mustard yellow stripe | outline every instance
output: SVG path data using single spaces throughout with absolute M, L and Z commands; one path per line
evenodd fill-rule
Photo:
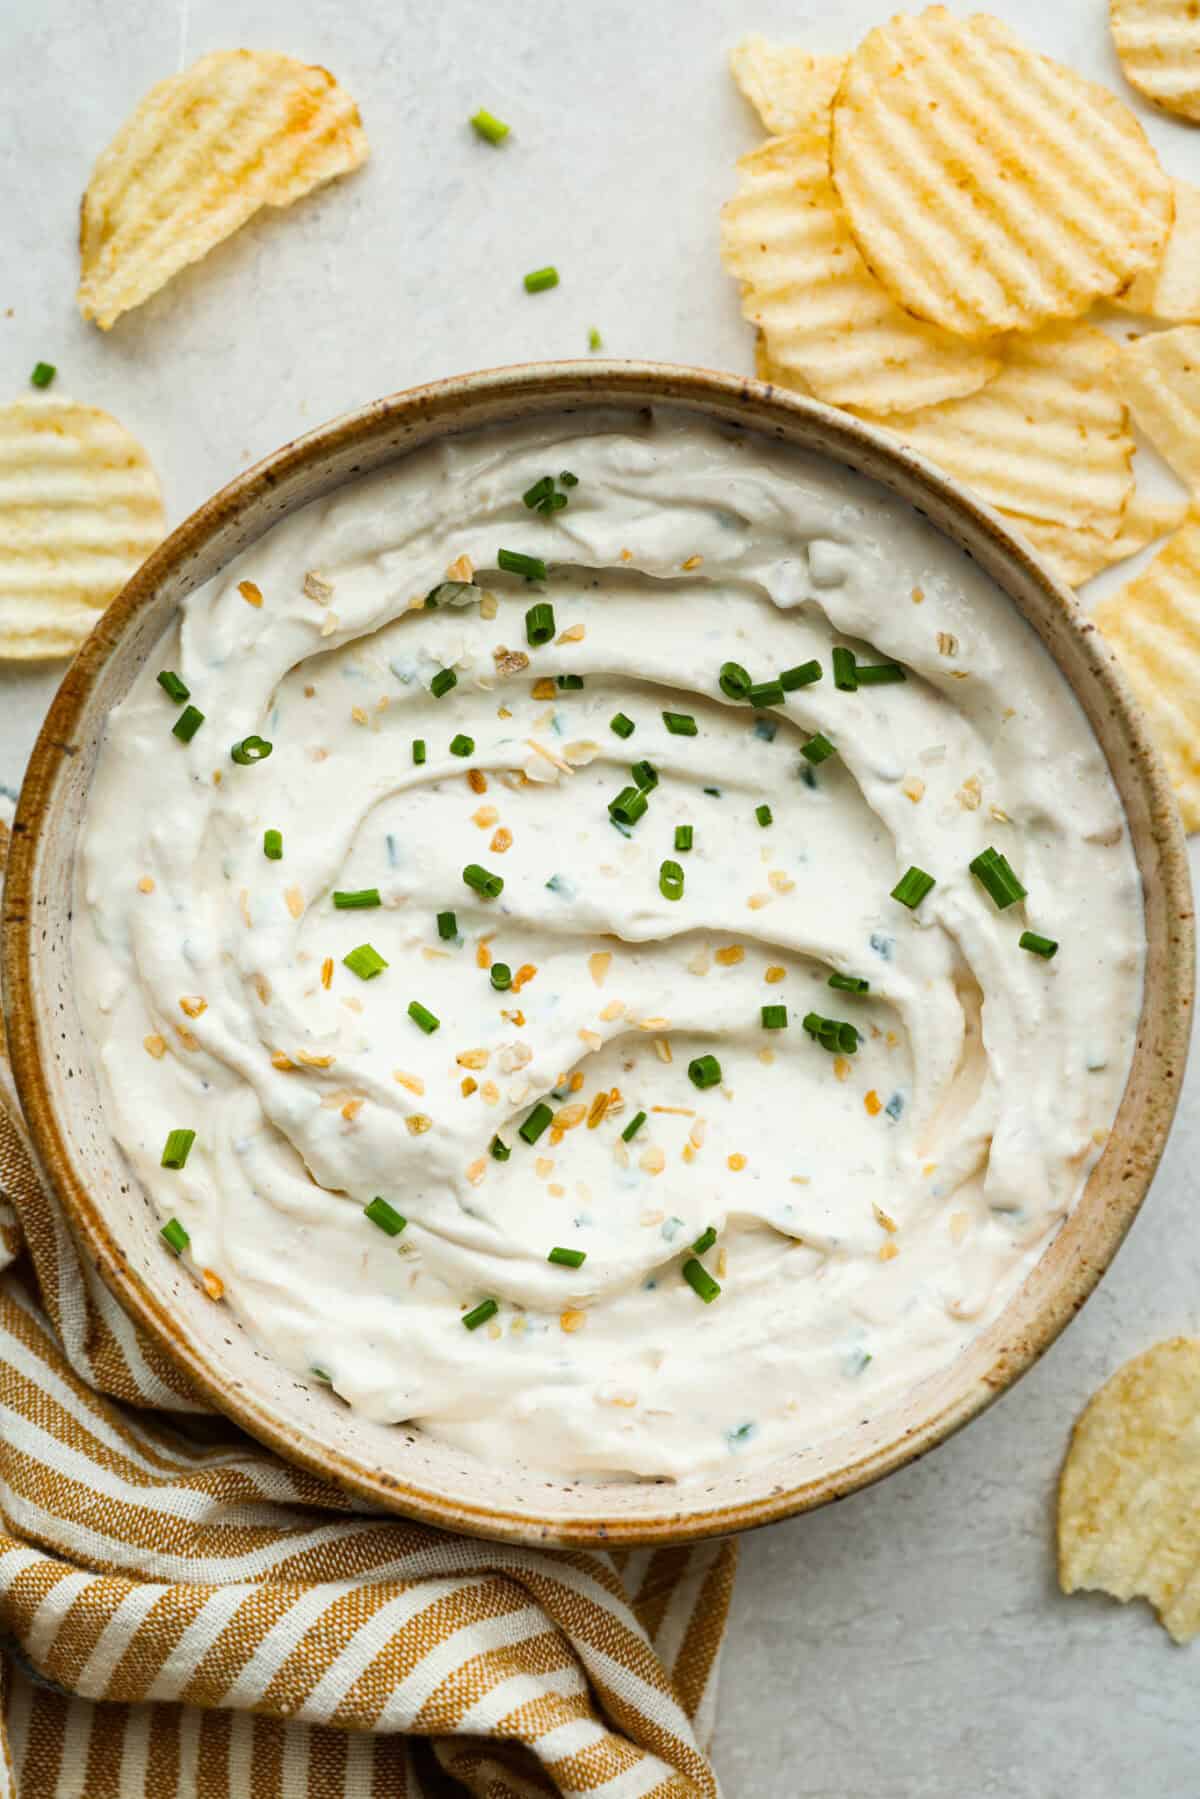
M 609 1731 L 601 1740 L 576 1753 L 547 1763 L 547 1768 L 559 1787 L 573 1791 L 587 1792 L 627 1774 L 645 1759 L 642 1748 Z
M 23 1569 L 13 1578 L 6 1591 L 0 1593 L 0 1623 L 5 1631 L 23 1643 L 28 1635 L 34 1616 L 49 1593 L 75 1570 L 69 1565 L 48 1556 Z
M 63 1618 L 46 1660 L 45 1671 L 50 1678 L 67 1689 L 74 1691 L 80 1676 L 115 1611 L 128 1594 L 133 1584 L 129 1579 L 101 1575 L 91 1582 L 74 1600 Z
M 245 1799 L 241 1794 L 231 1794 L 229 1779 L 229 1745 L 232 1722 L 232 1713 L 219 1711 L 204 1712 L 200 1720 L 197 1756 L 197 1799 Z
M 279 1561 L 273 1571 L 273 1578 L 301 1582 L 360 1579 L 378 1567 L 428 1548 L 433 1534 L 423 1527 L 396 1520 L 370 1522 L 363 1519 L 361 1532 L 342 1531 L 327 1542 L 310 1545 Z
M 517 1707 L 496 1721 L 495 1734 L 514 1738 L 531 1745 L 548 1732 L 584 1718 L 600 1724 L 587 1692 L 567 1695 L 550 1692 Z
M 653 1643 L 661 1626 L 668 1607 L 681 1581 L 688 1572 L 693 1551 L 687 1548 L 673 1547 L 654 1551 L 633 1603 L 635 1614 Z
M 452 1731 L 457 1728 L 462 1718 L 485 1694 L 502 1681 L 517 1675 L 539 1678 L 566 1668 L 574 1659 L 568 1644 L 557 1630 L 543 1632 L 516 1644 L 500 1646 L 467 1658 L 444 1679 L 423 1704 L 414 1721 L 414 1729 L 431 1733 Z
M 283 1733 L 286 1727 L 280 1719 L 260 1715 L 255 1717 L 253 1729 L 253 1799 L 293 1799 L 293 1795 L 285 1794 L 282 1787 L 283 1759 Z
M 347 1738 L 346 1733 L 315 1725 L 311 1730 L 307 1790 L 301 1799 L 347 1799 Z
M 134 1703 L 145 1699 L 167 1658 L 176 1647 L 185 1630 L 193 1623 L 210 1598 L 210 1588 L 177 1584 L 166 1588 L 145 1615 L 112 1673 L 106 1698 Z
M 263 1694 L 261 1702 L 264 1710 L 289 1714 L 299 1709 L 329 1668 L 382 1607 L 388 1604 L 401 1588 L 393 1583 L 357 1585 L 345 1593 L 334 1597 L 281 1663 Z
M 731 1601 L 736 1563 L 736 1544 L 726 1543 L 703 1581 L 672 1672 L 677 1690 L 688 1716 L 694 1718 L 702 1700 L 724 1633 Z
M 218 1706 L 241 1670 L 252 1657 L 268 1634 L 305 1594 L 306 1588 L 295 1583 L 276 1584 L 273 1580 L 252 1586 L 219 1637 L 204 1653 L 180 1694 L 181 1701 L 199 1706 Z
M 30 1715 L 21 1785 L 26 1788 L 35 1783 L 35 1795 L 39 1787 L 43 1794 L 52 1795 L 56 1790 L 61 1769 L 64 1731 L 68 1700 L 64 1696 L 43 1687 L 33 1687 Z
M 82 1790 L 87 1799 L 122 1799 L 122 1766 L 128 1715 L 124 1707 L 95 1704 L 89 1707 L 91 1717 L 86 1772 Z

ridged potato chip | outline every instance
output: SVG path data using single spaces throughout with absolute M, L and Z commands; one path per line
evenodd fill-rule
M 1192 120 L 1200 120 L 1200 16 L 1192 0 L 1110 0 L 1110 22 L 1114 44 L 1127 81 L 1150 101 L 1168 111 Z
M 864 259 L 902 307 L 966 338 L 1033 329 L 1047 320 L 1080 315 L 1096 297 L 1115 293 L 1159 259 L 1172 219 L 1171 185 L 1133 114 L 1110 92 L 1024 47 L 1004 25 L 984 13 L 958 19 L 936 5 L 919 16 L 901 15 L 870 33 L 851 57 L 833 108 L 831 173 Z
M 1143 709 L 1173 785 L 1187 831 L 1200 830 L 1200 514 L 1194 513 L 1168 540 L 1148 566 L 1098 606 L 1092 617 L 1110 642 Z
M 830 109 L 846 63 L 846 57 L 813 54 L 796 46 L 774 45 L 758 34 L 747 38 L 730 53 L 730 69 L 737 86 L 756 111 L 769 134 L 776 135 L 816 128 L 828 131 Z
M 1200 326 L 1182 326 L 1122 344 L 1118 354 L 1117 379 L 1134 419 L 1178 475 L 1194 492 L 1200 492 Z
M 1172 1637 L 1183 1643 L 1200 1631 L 1200 1340 L 1177 1338 L 1160 1343 L 1124 1365 L 1094 1396 L 1076 1424 L 1060 1480 L 1058 1500 L 1059 1579 L 1064 1593 L 1099 1589 L 1124 1602 L 1139 1596 L 1149 1600 Z
M 1168 323 L 1200 322 L 1200 189 L 1187 182 L 1175 180 L 1173 184 L 1174 198 L 1174 219 L 1161 260 L 1154 268 L 1139 275 L 1127 289 L 1112 300 L 1116 306 Z
M 1186 500 L 1154 500 L 1135 491 L 1124 510 L 1117 535 L 1110 539 L 1085 527 L 1071 527 L 1005 513 L 1008 522 L 1025 536 L 1037 552 L 1068 585 L 1079 586 L 1104 569 L 1126 559 L 1178 528 L 1190 510 Z
M 897 306 L 863 263 L 828 175 L 828 133 L 817 127 L 769 140 L 738 162 L 739 192 L 722 211 L 721 255 L 726 267 L 743 282 L 743 312 L 765 333 L 770 360 L 783 372 L 799 375 L 818 399 L 879 414 L 905 412 L 978 389 L 1000 370 L 1000 357 L 909 316 Z
M 164 535 L 165 521 L 158 480 L 144 449 L 114 418 L 100 410 L 57 399 L 23 401 L 0 408 L 0 659 L 36 659 L 71 655 L 94 625 L 101 612 Z
M 1109 539 L 1116 537 L 1133 486 L 1132 461 L 1134 446 L 1111 376 L 1118 346 L 1101 331 L 1080 321 L 1012 339 L 1001 374 L 979 392 L 898 419 L 884 418 L 876 421 L 1002 510 L 1056 525 L 1084 526 Z
M 121 314 L 144 302 L 183 267 L 202 258 L 264 206 L 285 207 L 322 183 L 361 165 L 369 151 L 356 104 L 328 72 L 281 54 L 240 50 L 215 52 L 152 87 L 97 162 L 81 207 L 81 276 L 78 299 L 82 315 L 108 330 Z

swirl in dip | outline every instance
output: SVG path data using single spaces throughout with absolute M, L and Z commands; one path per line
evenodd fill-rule
M 82 839 L 74 944 L 81 1000 L 116 1138 L 195 1271 L 276 1356 L 378 1421 L 410 1421 L 477 1454 L 576 1475 L 685 1477 L 829 1436 L 942 1366 L 999 1313 L 1079 1195 L 1116 1112 L 1134 1044 L 1143 962 L 1140 885 L 1121 807 L 1099 747 L 1053 663 L 998 588 L 910 509 L 852 474 L 749 435 L 642 412 L 461 436 L 297 512 L 195 594 L 108 724 Z M 727 662 L 765 684 L 816 659 L 821 677 L 741 699 L 719 685 Z M 995 850 L 1029 895 L 1003 907 L 969 865 Z M 177 673 L 205 721 L 185 743 L 161 670 Z M 834 684 L 835 646 L 857 667 L 901 666 L 849 689 Z M 914 909 L 891 895 L 912 866 L 937 880 Z M 545 561 L 545 579 L 496 570 L 501 548 Z M 196 1132 L 182 1169 L 161 1166 L 169 1131 Z M 255 734 L 274 746 L 267 761 L 236 763 L 230 748 Z M 526 614 L 552 607 L 550 640 L 530 645 Z M 1026 931 L 1060 944 L 1052 960 L 1020 945 Z

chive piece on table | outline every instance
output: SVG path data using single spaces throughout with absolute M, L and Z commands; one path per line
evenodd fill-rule
M 363 1210 L 366 1218 L 390 1236 L 399 1235 L 406 1227 L 408 1220 L 380 1196 L 376 1196 Z
M 57 372 L 56 366 L 39 360 L 35 365 L 30 376 L 30 384 L 36 388 L 43 389 L 48 388 L 53 381 Z
M 556 268 L 552 264 L 528 273 L 523 277 L 523 285 L 528 293 L 536 293 L 556 287 L 559 282 L 559 276 Z
M 178 675 L 174 671 L 164 670 L 157 675 L 157 681 L 171 700 L 177 703 L 181 704 L 190 698 L 190 690 Z
M 646 1121 L 647 1113 L 643 1110 L 637 1112 L 633 1118 L 621 1133 L 622 1141 L 630 1142 Z
M 700 1261 L 693 1257 L 683 1264 L 682 1271 L 683 1277 L 702 1301 L 706 1304 L 712 1303 L 719 1295 L 721 1291 L 720 1284 L 709 1274 Z
M 760 803 L 755 810 L 755 816 L 759 825 L 765 829 L 773 823 L 773 816 L 770 806 L 765 803 Z
M 767 681 L 751 684 L 745 696 L 751 706 L 762 708 L 783 704 L 785 697 L 784 689 L 778 678 Z
M 645 792 L 640 787 L 630 786 L 623 789 L 609 804 L 608 809 L 612 818 L 621 825 L 632 826 L 644 815 L 648 808 L 648 803 Z
M 465 1328 L 472 1331 L 491 1320 L 499 1310 L 498 1302 L 493 1298 L 488 1297 L 473 1309 L 462 1316 L 461 1322 Z
M 779 675 L 779 681 L 785 692 L 790 692 L 821 679 L 823 672 L 821 664 L 818 659 L 813 659 L 783 671 Z
M 424 740 L 417 739 L 412 741 L 412 758 L 414 765 L 423 765 L 426 761 L 426 745 Z
M 905 682 L 907 677 L 904 669 L 899 663 L 885 663 L 876 665 L 856 665 L 855 670 L 856 684 L 860 687 Z
M 498 874 L 488 871 L 478 864 L 467 864 L 463 870 L 463 879 L 466 884 L 485 898 L 496 898 L 503 891 L 504 879 Z
M 450 910 L 437 913 L 437 927 L 439 938 L 444 941 L 452 941 L 457 937 L 458 931 L 456 913 Z
M 1018 940 L 1019 947 L 1047 960 L 1054 958 L 1059 946 L 1058 941 L 1025 929 Z
M 787 1028 L 788 1020 L 788 1014 L 786 1005 L 773 1004 L 761 1006 L 761 1021 L 763 1029 L 780 1029 Z
M 692 850 L 693 846 L 694 830 L 693 825 L 676 825 L 674 835 L 674 847 L 677 852 L 687 852 Z
M 388 967 L 388 963 L 368 942 L 353 949 L 343 957 L 343 964 L 364 981 L 375 977 Z
M 200 727 L 205 721 L 205 716 L 196 706 L 188 704 L 172 726 L 172 734 L 185 743 L 191 741 Z
M 271 755 L 274 746 L 271 742 L 256 734 L 252 734 L 231 746 L 230 755 L 233 762 L 242 766 L 249 766 L 265 760 Z
M 660 868 L 659 887 L 664 898 L 676 902 L 683 897 L 685 881 L 684 871 L 678 862 L 668 859 L 663 861 Z
M 581 1267 L 585 1261 L 587 1252 L 582 1250 L 559 1247 L 553 1247 L 547 1255 L 547 1261 L 552 1264 L 569 1267 L 575 1269 Z
M 461 757 L 467 757 L 474 753 L 475 745 L 475 740 L 467 734 L 459 733 L 452 738 L 449 748 L 452 754 Z
M 492 987 L 496 990 L 501 992 L 508 991 L 512 985 L 512 973 L 510 965 L 502 962 L 493 962 L 490 968 L 490 979 Z
M 440 1025 L 440 1020 L 419 1001 L 412 1000 L 407 1009 L 408 1015 L 419 1027 L 425 1034 L 430 1035 L 437 1031 Z
M 726 696 L 736 701 L 746 700 L 752 685 L 748 671 L 741 665 L 731 660 L 721 664 L 718 680 L 719 687 Z
M 915 910 L 936 884 L 936 878 L 914 865 L 908 868 L 891 892 L 891 897 L 911 910 Z
M 691 1245 L 694 1255 L 700 1256 L 708 1252 L 716 1243 L 718 1234 L 715 1227 L 709 1226 Z
M 168 1246 L 177 1256 L 182 1254 L 184 1250 L 188 1248 L 190 1243 L 190 1236 L 178 1219 L 172 1217 L 161 1229 L 159 1234 Z
M 439 699 L 456 686 L 458 677 L 455 669 L 446 667 L 441 669 L 435 674 L 430 683 L 430 692 L 433 697 Z
M 688 1074 L 691 1081 L 698 1089 L 703 1090 L 719 1084 L 722 1078 L 721 1067 L 716 1057 L 709 1053 L 692 1060 L 688 1066 Z
M 1002 910 L 1027 897 L 1027 891 L 1016 876 L 1006 858 L 993 847 L 989 847 L 969 863 L 970 870 L 989 893 L 998 909 Z
M 194 1129 L 172 1129 L 167 1136 L 161 1158 L 161 1166 L 173 1170 L 181 1170 L 185 1165 L 196 1135 Z
M 631 773 L 638 788 L 644 792 L 652 791 L 659 784 L 659 777 L 657 771 L 649 761 L 641 760 L 631 766 Z
M 525 619 L 527 641 L 533 647 L 539 647 L 550 641 L 555 633 L 555 619 L 552 605 L 546 602 L 539 602 L 530 607 L 526 612 Z
M 856 660 L 852 651 L 842 645 L 832 649 L 832 666 L 835 686 L 842 691 L 855 691 L 857 687 Z
M 665 710 L 661 714 L 668 732 L 674 735 L 694 737 L 698 734 L 698 727 L 695 718 L 691 715 Z
M 283 842 L 282 833 L 277 829 L 268 828 L 264 831 L 263 844 L 263 852 L 266 859 L 278 861 L 283 858 Z
M 538 1102 L 519 1128 L 519 1136 L 529 1145 L 534 1145 L 553 1120 L 553 1110 L 544 1102 Z
M 381 897 L 377 887 L 363 890 L 345 891 L 334 890 L 332 897 L 333 904 L 336 909 L 350 910 L 357 909 L 371 909 L 381 906 Z
M 489 1146 L 489 1152 L 492 1158 L 498 1161 L 507 1161 L 511 1155 L 511 1146 L 506 1144 L 497 1133 L 493 1137 Z
M 501 548 L 497 553 L 497 565 L 501 570 L 519 574 L 530 580 L 545 580 L 547 572 L 545 561 L 541 558 Z
M 817 766 L 838 753 L 832 742 L 822 733 L 818 732 L 801 744 L 801 753 L 811 766 Z
M 869 991 L 869 981 L 865 978 L 834 972 L 828 978 L 828 986 L 834 989 L 854 993 L 864 993 Z
M 487 109 L 481 108 L 470 118 L 469 123 L 480 137 L 494 146 L 500 145 L 510 133 L 510 126 L 496 117 Z
M 635 723 L 622 712 L 618 712 L 610 721 L 610 728 L 615 734 L 624 739 L 629 738 L 634 732 L 636 728 Z

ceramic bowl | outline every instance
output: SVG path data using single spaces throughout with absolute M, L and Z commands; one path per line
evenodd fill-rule
M 1181 828 L 1164 772 L 1105 643 L 1064 589 L 986 508 L 924 462 L 850 416 L 751 380 L 667 365 L 590 362 L 519 367 L 458 377 L 385 399 L 297 440 L 233 481 L 166 539 L 106 612 L 65 676 L 34 751 L 19 803 L 5 899 L 4 978 L 14 1072 L 38 1159 L 83 1248 L 132 1318 L 165 1347 L 213 1404 L 282 1455 L 340 1483 L 364 1500 L 464 1532 L 533 1544 L 674 1543 L 762 1524 L 835 1499 L 904 1465 L 977 1415 L 1043 1352 L 1095 1287 L 1141 1204 L 1164 1143 L 1183 1073 L 1193 984 L 1192 903 Z M 1114 1130 L 1076 1208 L 998 1321 L 941 1372 L 875 1412 L 850 1433 L 763 1464 L 736 1465 L 686 1486 L 658 1483 L 581 1484 L 503 1465 L 489 1466 L 405 1427 L 375 1425 L 356 1416 L 327 1392 L 300 1382 L 255 1345 L 226 1307 L 213 1305 L 158 1240 L 158 1219 L 116 1148 L 106 1124 L 74 998 L 71 960 L 72 862 L 107 713 L 121 700 L 183 598 L 286 514 L 356 477 L 389 465 L 450 432 L 602 405 L 633 411 L 658 402 L 765 434 L 859 471 L 912 504 L 986 569 L 1041 638 L 1089 717 L 1124 803 L 1143 879 L 1148 959 L 1136 1054 Z

